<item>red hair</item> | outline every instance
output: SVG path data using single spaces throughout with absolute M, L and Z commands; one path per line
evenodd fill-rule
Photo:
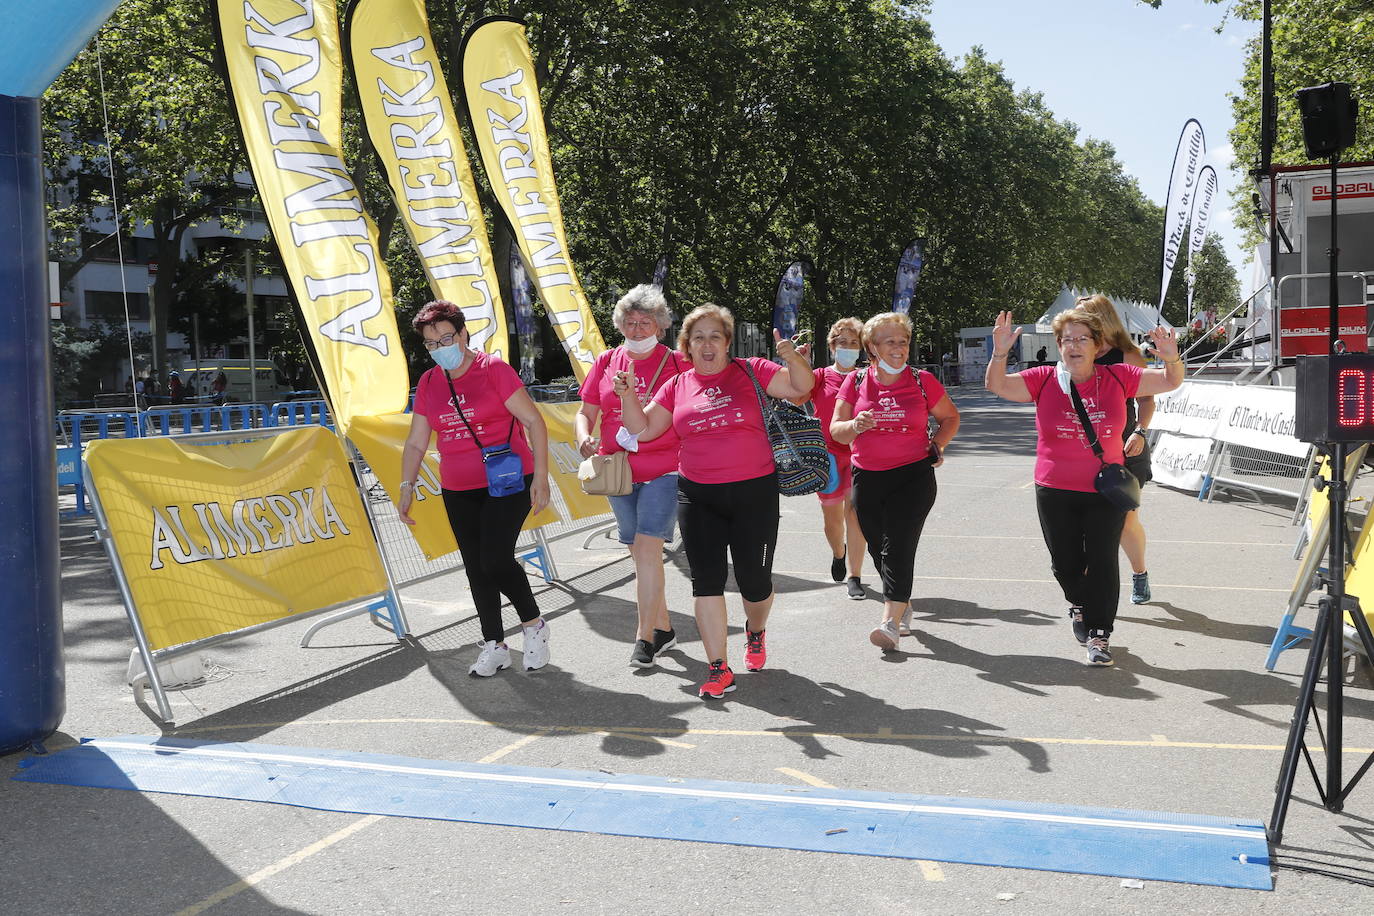
M 435 300 L 425 304 L 417 313 L 412 321 L 412 327 L 417 332 L 422 332 L 423 328 L 433 325 L 441 321 L 448 321 L 454 325 L 455 333 L 461 332 L 465 325 L 465 319 L 461 310 L 456 304 L 446 300 Z

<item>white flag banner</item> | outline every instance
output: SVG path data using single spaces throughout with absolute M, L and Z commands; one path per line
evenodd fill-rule
M 1195 492 L 1201 489 L 1210 459 L 1213 443 L 1212 439 L 1183 436 L 1165 432 L 1161 434 L 1151 449 L 1151 471 L 1153 481 L 1157 484 Z
M 1187 279 L 1187 313 L 1190 317 L 1193 313 L 1193 300 L 1195 277 L 1194 261 L 1201 251 L 1206 237 L 1212 207 L 1218 187 L 1218 179 L 1215 170 L 1210 164 L 1202 168 L 1198 180 L 1198 191 L 1194 205 L 1190 231 Z
M 1165 297 L 1174 266 L 1184 241 L 1196 194 L 1200 168 L 1205 152 L 1205 140 L 1202 127 L 1196 119 L 1189 119 L 1184 126 L 1178 142 L 1166 198 L 1161 285 L 1159 300 L 1160 322 Z
M 1214 436 L 1222 416 L 1231 409 L 1233 402 L 1232 385 L 1228 383 L 1214 383 L 1189 381 L 1182 384 L 1178 389 L 1154 396 L 1155 409 L 1150 424 L 1150 428 L 1195 437 L 1210 438 Z

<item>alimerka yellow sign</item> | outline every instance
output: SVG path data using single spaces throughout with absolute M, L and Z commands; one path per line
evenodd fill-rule
M 340 429 L 346 432 L 354 416 L 404 410 L 409 375 L 397 333 L 390 282 L 378 245 L 377 229 L 367 214 L 342 153 L 342 62 L 335 0 L 213 0 L 234 111 L 240 125 L 256 186 L 322 371 L 322 381 Z
M 474 179 L 429 26 L 424 0 L 352 0 L 347 11 L 344 39 L 370 139 L 384 167 L 402 224 L 406 227 L 436 298 L 452 301 L 462 309 L 472 346 L 509 362 L 508 335 L 492 253 Z
M 473 132 L 492 190 L 512 228 L 526 267 L 534 281 L 578 380 L 584 379 L 605 344 L 575 272 L 567 243 L 532 57 L 521 21 L 497 15 L 477 22 L 464 39 L 462 59 L 462 82 Z
M 96 440 L 87 449 L 86 462 L 140 621 L 153 651 L 384 593 L 388 586 L 381 558 L 340 440 L 323 427 L 301 427 L 241 442 L 162 438 Z

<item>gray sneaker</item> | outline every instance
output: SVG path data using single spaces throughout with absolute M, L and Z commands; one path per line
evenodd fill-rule
M 1131 600 L 1133 604 L 1142 604 L 1151 600 L 1151 591 L 1149 581 L 1148 572 L 1144 573 L 1132 574 L 1132 585 Z
M 897 649 L 900 635 L 896 626 L 892 620 L 886 620 L 870 632 L 870 643 L 886 651 L 891 651 Z
M 1113 666 L 1114 662 L 1110 652 L 1108 635 L 1105 630 L 1091 630 L 1087 642 L 1087 663 L 1096 666 Z
M 912 616 L 912 606 L 908 603 L 901 617 L 898 629 L 901 636 L 911 636 L 911 631 L 910 627 Z
M 1086 646 L 1088 641 L 1088 631 L 1083 618 L 1083 608 L 1075 606 L 1070 608 L 1068 613 L 1071 623 L 1073 635 L 1076 641 L 1082 646 Z

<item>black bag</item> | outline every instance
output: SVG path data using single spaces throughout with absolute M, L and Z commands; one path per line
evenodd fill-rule
M 749 377 L 755 389 L 777 472 L 779 493 L 788 496 L 809 495 L 823 490 L 829 485 L 831 460 L 821 429 L 820 420 L 801 406 L 768 397 L 748 363 L 737 359 L 736 362 Z
M 1138 509 L 1141 504 L 1141 494 L 1140 483 L 1124 464 L 1106 462 L 1100 443 L 1075 385 L 1070 381 L 1070 393 L 1073 404 L 1094 453 L 1102 465 L 1094 479 L 1094 488 L 1120 510 L 1127 512 Z

